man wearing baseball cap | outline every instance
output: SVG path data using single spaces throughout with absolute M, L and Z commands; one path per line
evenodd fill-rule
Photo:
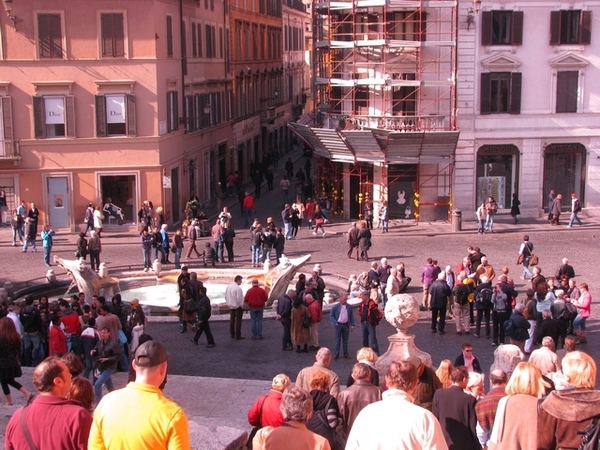
M 187 417 L 182 408 L 174 402 L 165 397 L 159 388 L 167 373 L 167 353 L 164 347 L 158 342 L 152 340 L 143 343 L 137 348 L 132 364 L 136 374 L 136 380 L 128 384 L 125 388 L 114 391 L 105 396 L 96 408 L 88 445 L 88 449 L 108 449 L 169 448 L 181 450 L 190 449 Z

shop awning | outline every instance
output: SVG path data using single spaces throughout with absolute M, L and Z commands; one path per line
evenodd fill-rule
M 300 137 L 313 148 L 317 155 L 339 162 L 374 162 L 390 164 L 408 164 L 453 162 L 459 135 L 459 131 L 430 131 L 402 132 L 380 129 L 347 130 L 316 128 L 297 122 L 292 122 L 287 125 Z

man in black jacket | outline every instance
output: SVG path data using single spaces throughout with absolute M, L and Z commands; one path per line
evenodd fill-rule
M 432 411 L 439 421 L 443 431 L 449 449 L 474 450 L 478 450 L 481 448 L 476 435 L 476 428 L 477 420 L 475 410 L 476 399 L 472 396 L 464 392 L 469 380 L 469 374 L 465 366 L 454 367 L 451 373 L 452 386 L 444 389 L 438 389 L 435 393 L 433 398 Z
M 432 333 L 436 333 L 438 330 L 441 335 L 445 334 L 445 325 L 446 311 L 449 297 L 452 295 L 452 291 L 445 280 L 445 273 L 443 272 L 438 275 L 437 279 L 429 288 L 429 293 L 431 297 L 431 308 L 432 312 L 431 325 Z M 438 323 L 438 316 L 439 318 L 439 326 Z
M 202 291 L 199 296 L 200 298 L 197 304 L 197 318 L 198 318 L 196 334 L 192 340 L 196 346 L 198 345 L 198 341 L 203 332 L 206 332 L 207 342 L 206 348 L 210 348 L 215 347 L 214 339 L 211 330 L 210 331 L 209 319 L 211 315 L 211 308 L 210 299 L 206 295 L 205 291 Z
M 33 304 L 33 297 L 27 297 L 25 301 L 25 307 L 20 314 L 20 319 L 23 326 L 24 333 L 23 338 L 24 360 L 23 362 L 25 366 L 30 366 L 35 367 L 42 360 L 43 356 L 42 343 L 41 341 L 44 328 L 39 310 Z
M 531 325 L 522 313 L 526 306 L 522 303 L 518 303 L 515 307 L 514 311 L 509 320 L 510 324 L 506 329 L 506 334 L 509 336 L 511 344 L 516 345 L 524 352 L 525 342 L 529 337 L 529 333 L 528 331 Z
M 91 354 L 97 358 L 97 368 L 94 374 L 95 381 L 94 384 L 94 393 L 96 405 L 102 399 L 102 386 L 105 384 L 109 392 L 113 392 L 114 388 L 112 379 L 112 375 L 116 369 L 121 356 L 121 350 L 117 342 L 111 339 L 111 333 L 109 327 L 103 327 L 100 331 L 100 339 Z
M 360 231 L 358 227 L 356 222 L 353 222 L 352 226 L 349 230 L 347 234 L 347 240 L 349 249 L 346 256 L 351 260 L 353 251 L 356 250 L 356 260 L 359 261 L 359 253 L 358 255 L 359 247 L 359 240 L 358 236 Z
M 291 311 L 293 300 L 296 296 L 296 293 L 294 289 L 290 289 L 287 293 L 283 295 L 278 299 L 276 319 L 280 321 L 283 327 L 282 350 L 287 351 L 292 351 L 293 347 L 291 339 Z

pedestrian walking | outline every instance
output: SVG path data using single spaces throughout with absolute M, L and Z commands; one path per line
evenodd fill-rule
M 285 237 L 283 234 L 282 229 L 278 226 L 277 231 L 275 238 L 275 242 L 274 247 L 276 255 L 276 264 L 279 265 L 281 257 L 283 256 L 285 244 Z
M 324 229 L 324 225 L 326 222 L 327 218 L 324 212 L 320 206 L 316 204 L 315 208 L 315 212 L 313 216 L 314 226 L 313 235 L 317 235 L 319 227 L 322 231 L 322 237 L 325 237 L 326 233 Z
M 27 252 L 27 249 L 30 244 L 32 245 L 32 252 L 37 252 L 36 243 L 37 226 L 35 221 L 33 221 L 29 216 L 25 220 L 26 233 L 25 236 L 25 243 L 24 241 L 22 252 Z
M 147 227 L 144 227 L 140 235 L 142 251 L 144 270 L 144 272 L 148 272 L 152 267 L 151 254 L 154 238 L 149 232 Z
M 360 251 L 360 257 L 362 260 L 369 261 L 368 251 L 369 251 L 372 245 L 371 240 L 372 235 L 365 221 L 361 221 L 359 226 L 358 239 L 359 242 L 358 247 Z
M 290 204 L 286 203 L 282 212 L 281 213 L 282 220 L 284 224 L 285 234 L 285 239 L 292 239 L 292 222 L 293 216 L 292 209 Z
M 104 216 L 99 205 L 98 205 L 94 207 L 93 219 L 94 229 L 99 237 L 101 237 L 101 233 L 103 228 L 103 221 L 105 217 Z
M 44 252 L 44 262 L 46 266 L 51 266 L 50 260 L 50 256 L 52 248 L 53 242 L 53 236 L 55 236 L 55 232 L 52 230 L 48 224 L 45 224 L 41 233 L 42 244 Z
M 114 389 L 112 375 L 116 370 L 118 362 L 121 357 L 121 351 L 117 343 L 111 338 L 111 334 L 109 328 L 105 327 L 100 330 L 100 339 L 96 346 L 91 353 L 97 360 L 97 367 L 94 374 L 94 392 L 96 405 L 102 399 L 102 386 L 106 385 L 107 390 L 111 393 Z
M 17 235 L 19 238 L 20 245 L 23 245 L 24 236 L 23 231 L 23 219 L 16 209 L 14 209 L 11 218 L 10 222 L 12 230 L 12 246 L 14 247 L 17 245 L 16 242 Z
M 363 217 L 366 223 L 368 229 L 373 229 L 373 220 L 374 216 L 373 211 L 373 206 L 372 201 L 367 200 L 364 202 L 363 211 Z
M 579 226 L 582 226 L 582 223 L 578 216 L 578 213 L 581 212 L 582 207 L 581 203 L 577 197 L 576 193 L 572 193 L 571 196 L 571 213 L 569 223 L 567 227 L 571 228 L 575 220 L 578 222 Z
M 86 236 L 84 232 L 80 232 L 79 237 L 76 244 L 76 252 L 75 254 L 76 258 L 85 260 L 87 256 L 88 252 L 88 241 L 85 236 Z
M 547 198 L 548 204 L 548 215 L 547 219 L 550 223 L 553 217 L 552 210 L 552 205 L 556 196 L 555 192 L 552 188 L 549 193 Z
M 519 207 L 521 202 L 520 202 L 518 198 L 517 193 L 513 193 L 512 198 L 511 206 L 511 210 L 510 213 L 513 219 L 513 224 L 517 224 L 518 222 L 518 217 L 521 213 Z
M 100 238 L 94 230 L 90 230 L 90 238 L 88 241 L 88 249 L 90 256 L 90 263 L 92 270 L 98 271 L 100 263 L 101 243 Z
M 523 268 L 523 272 L 521 278 L 523 280 L 533 279 L 533 274 L 529 267 L 530 258 L 533 253 L 534 247 L 533 243 L 531 243 L 528 235 L 524 235 L 523 242 L 520 247 L 517 262 L 521 261 Z
M 228 262 L 234 262 L 234 252 L 233 248 L 234 244 L 234 239 L 236 235 L 235 230 L 232 228 L 230 223 L 224 227 L 223 233 L 224 245 L 227 252 L 227 256 Z
M 20 391 L 24 396 L 26 401 L 30 399 L 31 395 L 25 388 L 14 379 L 21 377 L 22 374 L 20 362 L 21 348 L 21 337 L 18 332 L 13 321 L 9 317 L 5 317 L 0 320 L 0 355 L 2 355 L 0 359 L 0 383 L 5 396 L 7 405 L 13 405 L 12 397 L 10 392 L 9 385 Z
M 382 232 L 383 233 L 387 233 L 389 230 L 389 210 L 388 206 L 387 201 L 383 201 L 380 207 L 379 212 L 379 225 L 381 226 Z
M 206 294 L 206 290 L 203 286 L 199 295 L 199 299 L 197 305 L 197 320 L 196 325 L 197 329 L 194 337 L 192 341 L 196 346 L 203 332 L 206 334 L 207 342 L 206 348 L 211 348 L 215 347 L 215 343 L 214 338 L 210 329 L 209 320 L 211 316 L 211 304 L 209 299 Z
M 244 225 L 247 228 L 254 219 L 254 215 L 255 203 L 253 198 L 248 191 L 245 191 L 245 195 L 242 203 L 243 207 Z
M 551 215 L 552 213 L 551 225 L 560 225 L 559 221 L 562 210 L 562 194 L 558 194 L 554 200 L 553 201 L 551 207 Z
M 184 237 L 181 229 L 177 229 L 174 236 L 173 241 L 173 245 L 171 250 L 174 254 L 174 264 L 176 269 L 180 269 L 181 266 L 180 261 L 184 245 L 183 242 Z
M 188 227 L 187 231 L 187 235 L 189 243 L 186 255 L 186 259 L 190 259 L 192 252 L 196 252 L 196 257 L 199 258 L 200 254 L 196 246 L 196 242 L 198 238 L 198 227 L 199 223 L 197 219 L 193 219 Z
M 292 161 L 290 157 L 289 156 L 285 164 L 286 175 L 288 179 L 291 179 L 293 175 L 294 166 Z

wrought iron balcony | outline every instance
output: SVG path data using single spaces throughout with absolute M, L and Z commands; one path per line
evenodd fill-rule
M 20 148 L 20 141 L 16 140 L 0 140 L 0 160 L 13 160 L 17 161 L 21 159 Z

